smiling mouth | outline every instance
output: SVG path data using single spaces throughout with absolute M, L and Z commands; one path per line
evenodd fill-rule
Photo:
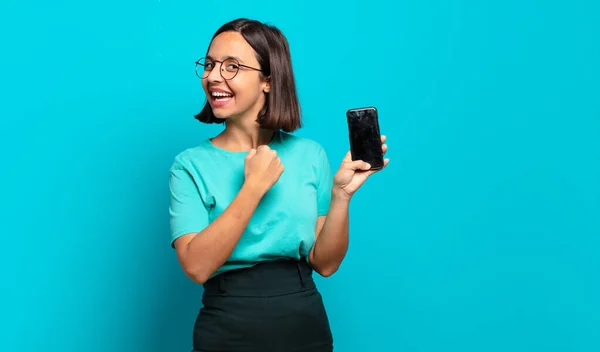
M 233 94 L 221 92 L 211 92 L 211 98 L 215 101 L 226 101 L 230 100 L 233 96 Z

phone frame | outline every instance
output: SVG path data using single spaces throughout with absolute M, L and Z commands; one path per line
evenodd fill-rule
M 380 144 L 382 147 L 381 138 L 381 134 L 380 130 L 379 121 L 378 111 L 376 107 L 372 106 L 367 106 L 365 107 L 348 109 L 346 112 L 346 117 L 348 129 L 351 157 L 353 161 L 356 160 L 356 156 L 354 153 L 355 148 L 353 144 L 351 127 L 350 122 L 353 113 L 361 111 L 370 110 L 374 111 L 374 117 L 375 115 L 374 123 L 374 127 L 378 136 Z M 383 151 L 381 151 L 381 165 L 371 165 L 371 170 L 381 170 L 384 166 L 384 160 Z

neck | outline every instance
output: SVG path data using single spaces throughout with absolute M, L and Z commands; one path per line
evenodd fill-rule
M 273 137 L 274 131 L 261 128 L 259 124 L 254 121 L 245 124 L 232 122 L 227 121 L 225 130 L 221 134 L 223 141 L 230 145 L 238 148 L 236 149 L 247 150 L 259 147 L 257 146 L 268 144 Z
M 225 123 L 225 130 L 213 139 L 214 144 L 228 150 L 235 151 L 247 151 L 251 149 L 255 149 L 262 145 L 269 144 L 274 135 L 274 131 L 262 128 L 256 120 L 258 114 L 264 103 L 264 99 L 259 99 L 251 109 L 241 116 L 233 116 L 227 119 Z
M 256 121 L 250 121 L 236 120 L 238 121 L 227 120 L 225 129 L 211 141 L 217 146 L 232 151 L 248 151 L 251 149 L 255 149 L 262 145 L 270 143 L 274 135 L 274 131 L 262 128 Z

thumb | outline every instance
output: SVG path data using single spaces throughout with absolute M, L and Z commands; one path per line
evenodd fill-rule
M 247 160 L 251 159 L 256 155 L 257 151 L 256 149 L 251 149 L 248 153 L 246 157 Z
M 352 170 L 362 170 L 366 171 L 370 169 L 371 167 L 371 165 L 361 160 L 358 160 L 348 163 L 348 167 Z

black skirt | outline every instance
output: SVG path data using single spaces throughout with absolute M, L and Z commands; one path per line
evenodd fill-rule
M 194 352 L 209 352 L 216 351 L 239 352 L 253 351 L 268 352 L 329 352 L 333 350 L 332 334 L 322 298 L 313 280 L 311 267 L 304 261 L 289 261 L 263 262 L 251 268 L 230 271 L 216 276 L 204 284 L 203 305 L 194 324 L 193 341 Z

